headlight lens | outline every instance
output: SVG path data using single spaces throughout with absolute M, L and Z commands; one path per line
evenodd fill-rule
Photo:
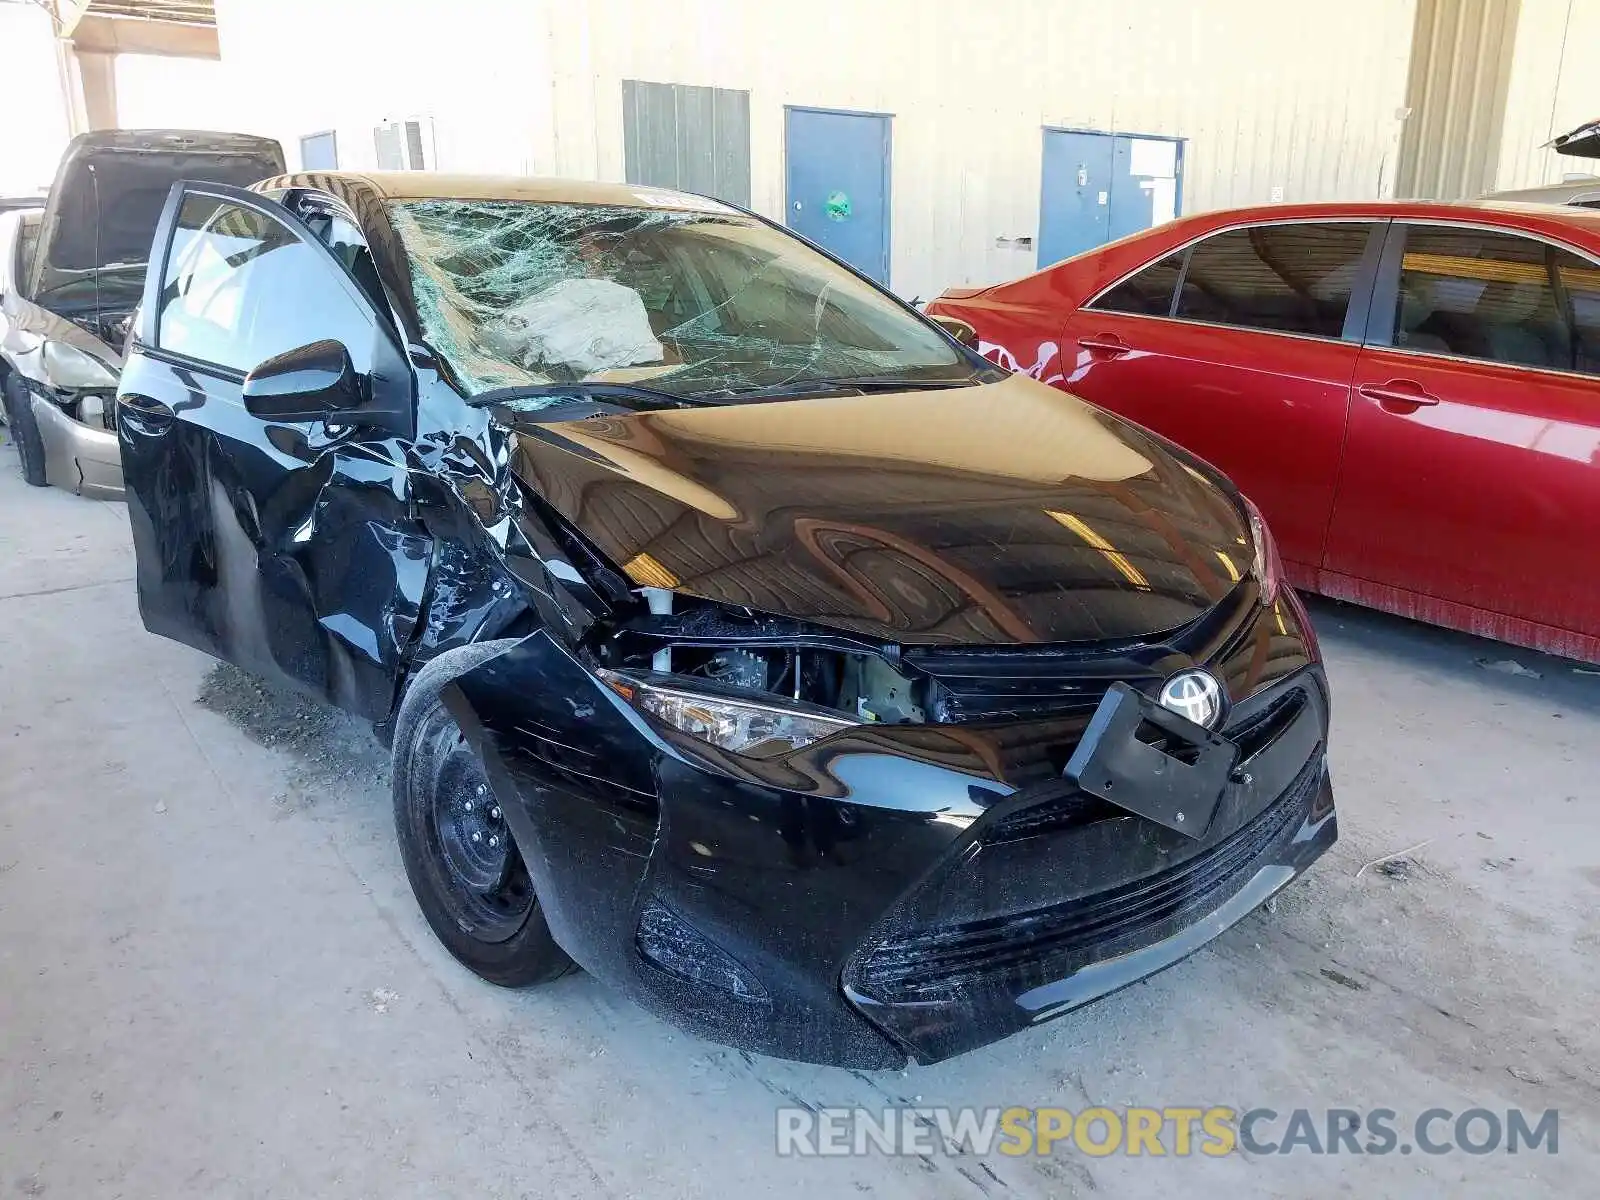
M 1253 550 L 1252 571 L 1261 588 L 1261 603 L 1269 606 L 1276 601 L 1282 581 L 1283 567 L 1276 545 L 1260 511 L 1249 499 L 1245 498 L 1244 503 L 1249 521 Z
M 860 723 L 802 703 L 774 703 L 710 693 L 668 683 L 661 678 L 648 679 L 601 668 L 596 674 L 609 686 L 640 711 L 695 738 L 735 753 L 761 755 L 788 752 Z
M 58 341 L 45 341 L 42 354 L 44 369 L 49 382 L 57 388 L 71 389 L 115 387 L 118 378 L 111 368 L 88 354 L 74 347 Z

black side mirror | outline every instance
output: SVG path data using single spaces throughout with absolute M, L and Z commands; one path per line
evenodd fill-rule
M 948 334 L 961 344 L 967 346 L 973 346 L 977 340 L 975 328 L 967 322 L 952 317 L 936 315 L 930 315 L 930 319 Z
M 242 389 L 245 409 L 261 420 L 280 422 L 310 422 L 359 408 L 363 401 L 361 377 L 356 373 L 349 351 L 340 341 L 328 339 L 302 346 L 265 360 L 246 376 Z

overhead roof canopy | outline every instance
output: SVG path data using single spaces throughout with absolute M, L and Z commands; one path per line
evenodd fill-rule
M 56 0 L 62 36 L 71 36 L 80 21 L 89 16 L 116 17 L 140 20 L 215 26 L 215 9 L 213 0 Z
M 163 54 L 186 57 L 219 58 L 214 0 L 55 0 L 58 36 L 71 41 L 78 51 L 105 53 Z

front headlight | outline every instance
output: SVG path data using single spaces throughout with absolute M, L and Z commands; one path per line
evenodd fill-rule
M 42 359 L 47 380 L 53 387 L 64 389 L 108 388 L 117 386 L 117 375 L 111 368 L 83 351 L 62 342 L 47 340 L 43 346 Z
M 1274 540 L 1260 511 L 1249 499 L 1245 497 L 1244 504 L 1249 521 L 1253 550 L 1252 571 L 1261 589 L 1261 602 L 1268 607 L 1275 602 L 1282 582 L 1283 566 Z
M 860 722 L 799 702 L 771 702 L 702 691 L 665 682 L 662 677 L 645 678 L 601 668 L 596 672 L 603 681 L 638 710 L 686 734 L 732 752 L 762 756 L 795 750 Z

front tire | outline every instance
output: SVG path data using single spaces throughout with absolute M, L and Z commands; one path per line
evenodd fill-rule
M 18 450 L 22 476 L 29 485 L 39 487 L 47 486 L 44 445 L 31 406 L 31 402 L 27 392 L 15 373 L 8 373 L 4 381 L 3 395 L 8 423 Z
M 443 703 L 442 692 L 449 682 L 516 643 L 505 639 L 463 647 L 440 655 L 422 670 L 408 688 L 395 724 L 392 775 L 396 828 L 407 875 L 422 912 L 438 938 L 457 960 L 487 981 L 509 988 L 552 981 L 574 969 L 574 964 L 552 938 L 529 873 L 507 825 L 482 762 Z

